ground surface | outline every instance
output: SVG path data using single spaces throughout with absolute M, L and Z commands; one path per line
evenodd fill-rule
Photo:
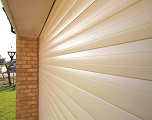
M 15 88 L 0 88 L 0 120 L 15 120 L 16 106 L 16 92 Z

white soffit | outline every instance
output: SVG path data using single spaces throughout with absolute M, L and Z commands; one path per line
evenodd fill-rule
M 7 0 L 8 7 L 10 11 L 12 17 L 17 30 L 18 35 L 21 37 L 38 38 L 41 31 L 49 13 L 54 2 L 54 0 Z

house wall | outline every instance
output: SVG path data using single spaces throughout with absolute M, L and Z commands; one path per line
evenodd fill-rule
M 39 116 L 40 120 L 118 120 L 152 120 L 152 114 L 152 59 L 152 0 L 75 0 L 56 0 L 55 4 L 52 10 L 40 37 L 39 60 Z
M 17 45 L 16 50 L 17 51 L 16 64 L 16 120 L 38 120 L 38 70 L 37 72 L 38 64 L 38 53 L 37 55 L 38 49 L 38 41 L 37 39 L 33 39 L 17 37 L 16 41 Z

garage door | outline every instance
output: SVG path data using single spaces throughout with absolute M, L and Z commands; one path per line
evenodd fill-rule
M 152 42 L 152 0 L 56 0 L 56 1 L 47 21 L 40 37 L 39 56 L 39 116 L 40 120 L 152 120 Z

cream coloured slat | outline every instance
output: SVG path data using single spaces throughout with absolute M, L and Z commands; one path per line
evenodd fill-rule
M 41 98 L 44 99 L 42 100 L 46 102 L 43 102 L 46 107 L 45 106 L 46 110 L 47 111 L 49 111 L 47 113 L 49 114 L 46 116 L 49 116 L 49 119 L 54 120 L 58 120 L 57 117 L 54 112 L 52 108 L 48 103 L 48 100 L 46 99 L 43 98 L 45 97 Z M 52 117 L 50 119 L 50 114 Z
M 77 105 L 76 104 L 74 101 L 70 100 L 70 98 L 66 97 L 66 95 L 60 91 L 59 93 L 61 94 L 57 97 L 62 98 L 60 97 L 64 95 L 64 98 L 63 96 L 64 99 L 61 99 L 62 101 L 65 105 L 70 111 L 76 120 L 78 119 L 82 119 L 93 120 L 95 119 L 93 118 L 79 106 Z M 66 119 L 70 120 L 72 119 L 67 117 Z M 72 101 L 73 104 L 71 104 Z M 68 104 L 67 102 L 68 100 Z
M 118 24 L 120 21 L 124 21 L 124 19 L 126 19 L 141 13 L 144 11 L 150 9 L 148 8 L 152 8 L 146 5 L 149 3 L 145 4 L 142 3 L 138 5 L 134 7 L 135 6 L 129 7 L 129 8 L 125 10 L 125 14 L 124 12 L 120 12 L 118 15 L 117 13 L 114 17 L 116 18 L 111 17 L 108 19 L 100 23 L 101 24 L 100 27 L 99 27 L 98 23 L 96 26 L 100 28 L 104 29 L 103 28 L 104 26 L 107 27 L 106 25 L 107 24 L 109 27 L 111 24 L 116 24 L 115 22 L 115 20 Z M 69 40 L 69 37 L 68 36 L 64 37 L 65 36 L 66 32 L 63 32 L 63 34 L 64 36 L 60 36 L 60 37 L 62 41 Z M 43 47 L 44 51 L 46 49 L 48 50 L 53 47 L 51 44 L 54 43 L 53 41 L 48 44 L 47 45 L 44 49 Z M 140 20 L 143 20 L 145 23 L 145 19 L 144 21 L 143 17 L 141 17 L 142 19 Z M 134 28 L 136 26 L 132 27 L 134 26 L 127 26 L 130 27 Z M 95 30 L 89 30 L 92 32 Z M 70 33 L 70 35 L 73 35 L 73 33 Z M 82 41 L 84 41 L 84 42 L 88 39 L 86 39 Z M 150 19 L 146 18 L 148 19 L 146 20 L 152 20 Z M 87 33 L 88 35 L 88 30 L 86 31 Z M 113 29 L 116 29 L 117 27 L 116 25 L 114 27 L 116 26 L 116 28 Z M 126 28 L 121 28 L 124 29 L 126 30 Z M 78 38 L 80 35 L 82 34 L 78 35 Z M 103 31 L 102 34 L 104 35 Z M 137 22 L 137 20 L 134 21 Z M 75 37 L 74 40 L 76 40 Z M 110 32 L 109 29 L 108 31 Z M 136 17 L 135 19 L 137 19 Z M 140 24 L 142 24 L 141 22 Z M 111 27 L 110 29 L 112 29 Z M 139 11 L 136 11 L 137 10 Z M 106 24 L 105 23 L 106 21 Z M 80 32 L 80 29 L 79 30 Z M 75 30 L 74 31 L 75 33 Z
M 46 31 L 47 29 L 48 31 L 48 29 L 51 25 L 51 24 L 54 22 L 50 20 L 52 20 L 52 16 L 54 19 L 54 16 L 51 15 L 53 14 L 50 14 L 50 15 L 48 19 L 47 23 L 52 23 L 50 24 L 46 24 L 42 34 L 41 34 L 40 38 L 44 37 L 49 37 L 45 35 Z M 57 7 L 58 7 L 60 6 L 54 6 L 53 9 L 54 10 L 50 13 L 52 13 L 55 11 Z M 46 43 L 46 41 L 42 41 L 44 42 L 39 46 L 45 45 L 43 44 Z M 61 0 L 56 0 L 59 2 Z M 99 3 L 103 1 L 98 1 Z M 82 2 L 80 0 L 78 1 Z M 60 9 L 61 9 L 62 8 L 60 8 Z M 57 8 L 57 10 L 58 10 L 58 9 Z M 62 16 L 62 18 L 63 18 L 63 17 Z M 40 40 L 41 40 L 42 39 L 40 39 Z
M 59 109 L 63 115 L 65 119 L 70 120 L 75 120 L 75 119 L 67 109 L 61 102 L 54 94 L 52 91 L 52 89 L 51 91 L 49 87 L 49 92 L 54 102 Z M 46 91 L 41 87 L 40 86 L 41 90 L 42 91 Z M 43 85 L 44 86 L 42 82 L 41 85 Z M 43 97 L 42 94 L 41 97 Z M 44 100 L 43 102 L 45 102 Z M 44 114 L 46 114 L 45 112 Z M 46 88 L 46 87 L 45 86 L 45 88 Z M 43 107 L 42 106 L 42 108 L 43 108 Z M 42 111 L 42 113 L 43 113 L 43 112 Z M 41 115 L 41 114 L 40 113 L 40 115 Z
M 75 75 L 76 77 L 80 76 L 78 77 L 94 81 L 96 82 L 105 84 L 118 87 L 126 89 L 140 93 L 150 96 L 152 96 L 152 89 L 151 85 L 152 87 L 152 82 L 150 81 L 143 80 L 139 79 L 130 78 L 118 76 L 103 74 L 92 72 L 85 71 L 73 69 L 60 67 L 52 66 L 43 65 L 48 67 L 46 70 L 50 69 L 50 67 L 55 71 L 52 72 L 57 71 L 57 74 L 59 70 L 60 71 L 62 76 L 62 72 L 63 73 L 67 74 L 68 73 L 72 75 Z M 72 79 L 71 82 L 73 81 Z M 68 75 L 67 77 L 69 77 Z M 65 80 L 67 80 L 66 78 Z
M 49 94 L 47 94 L 47 92 L 45 92 L 45 95 L 43 95 L 43 97 L 42 97 L 44 100 L 45 102 L 47 107 L 47 110 L 51 112 L 49 114 L 52 114 L 53 117 L 53 120 L 60 120 L 60 119 L 64 120 L 64 118 L 61 113 L 59 112 L 59 109 L 55 105 L 53 102 L 50 96 L 49 96 Z M 43 94 L 43 93 L 42 93 Z
M 69 54 L 63 51 L 70 51 L 69 49 L 74 47 L 85 42 L 93 40 L 100 39 L 103 37 L 108 37 L 109 35 L 113 35 L 119 33 L 119 32 L 123 32 L 125 30 L 133 29 L 134 27 L 138 27 L 147 23 L 152 23 L 152 9 L 149 10 L 145 12 L 141 15 L 131 18 L 126 21 L 124 21 L 111 27 L 108 27 L 108 29 L 98 30 L 97 32 L 93 33 L 91 32 L 96 30 L 95 29 L 94 27 L 94 29 L 90 29 L 88 32 L 90 32 L 89 36 L 87 32 L 86 30 L 81 36 L 81 38 L 77 37 L 79 38 L 74 37 L 71 43 L 71 40 L 68 41 L 48 51 L 47 51 L 46 55 L 45 54 L 45 52 L 43 55 L 48 56 L 51 57 L 56 55 L 65 54 Z M 98 28 L 96 29 L 101 29 L 100 25 L 99 27 L 97 26 Z M 147 18 L 145 19 L 142 18 Z M 138 22 L 137 20 L 138 18 Z M 122 26 L 123 24 L 123 28 Z M 115 30 L 112 30 L 113 29 Z M 84 35 L 86 36 L 83 36 Z M 53 54 L 50 54 L 51 53 Z
M 104 47 L 109 46 L 115 45 L 123 43 L 131 42 L 135 41 L 142 40 L 145 38 L 152 38 L 152 33 L 151 35 L 152 28 L 152 24 L 147 24 L 149 25 L 145 25 L 141 27 L 134 28 L 131 30 L 116 34 L 117 35 L 112 35 L 108 37 L 105 37 L 101 39 L 93 40 L 95 41 L 86 42 L 86 43 L 75 46 L 70 49 L 70 47 L 66 52 L 65 50 L 66 54 L 67 54 L 75 52 L 78 52 L 92 49 Z M 43 54 L 40 56 L 43 56 L 44 58 Z M 114 39 L 115 41 L 112 40 Z M 45 55 L 46 58 L 47 56 Z
M 53 34 L 49 37 L 49 39 L 54 38 L 57 34 L 58 36 L 58 32 L 59 33 L 68 25 L 78 16 L 87 8 L 88 8 L 89 5 L 93 3 L 94 0 L 89 0 L 89 2 L 86 0 L 77 0 L 73 6 L 70 10 L 63 18 L 52 31 L 51 33 L 51 29 L 47 34 L 49 34 L 45 36 L 47 36 L 51 34 L 49 33 Z
M 116 55 L 120 54 L 124 54 L 133 53 L 131 54 L 137 53 L 150 52 L 152 51 L 151 46 L 152 42 L 152 38 L 151 38 L 149 39 L 148 39 L 132 42 L 116 45 L 100 48 L 96 49 L 90 50 L 79 52 L 74 53 L 70 54 L 68 54 L 62 55 L 57 57 L 60 58 L 68 58 L 72 57 L 73 58 L 78 57 L 82 57 L 97 56 Z
M 70 74 L 70 71 L 66 72 L 63 72 L 66 70 L 59 70 L 59 68 L 55 69 L 49 66 L 44 66 L 46 71 L 52 71 L 51 74 L 53 74 L 74 85 L 100 98 L 109 102 L 110 103 L 115 105 L 122 109 L 123 109 L 131 113 L 144 119 L 145 118 L 147 117 L 147 119 L 152 117 L 152 95 L 148 95 L 144 94 L 141 92 L 140 93 L 132 90 L 130 89 L 126 89 L 122 88 L 119 86 L 109 85 L 104 83 L 98 82 L 92 79 L 85 78 L 80 76 L 81 75 L 77 76 L 74 74 Z M 144 113 L 142 112 L 145 111 Z
M 56 66 L 60 66 L 70 68 L 84 70 L 89 71 L 102 73 L 107 74 L 117 75 L 129 77 L 145 79 L 150 80 L 152 80 L 152 73 L 151 75 L 152 68 L 151 66 L 147 66 L 143 64 L 138 65 L 134 64 L 134 65 L 131 64 L 133 60 L 130 63 L 130 65 L 118 64 L 120 63 L 115 64 L 113 61 L 113 64 L 103 64 L 94 62 L 90 63 L 90 64 L 84 61 L 84 63 L 80 61 L 75 63 L 71 62 L 67 62 L 65 61 L 63 62 L 55 60 L 53 61 L 50 59 L 44 59 L 39 62 L 43 64 L 48 64 Z M 144 40 L 135 42 L 128 43 L 121 45 L 113 46 L 87 51 L 75 53 L 68 55 L 64 55 L 62 56 L 68 59 L 68 58 L 80 57 L 82 58 L 86 56 L 91 56 L 95 57 L 102 56 L 107 56 L 114 55 L 125 54 L 123 55 L 130 53 L 135 53 L 134 55 L 138 57 L 136 53 L 142 53 L 151 52 L 152 50 L 152 46 L 151 48 L 152 43 L 152 39 L 146 39 L 148 40 Z M 147 65 L 151 65 L 150 59 L 152 58 L 151 53 L 149 57 L 150 58 L 147 58 L 149 64 Z M 122 59 L 121 63 L 128 63 L 123 60 Z M 147 61 L 143 61 L 143 63 L 146 62 L 148 62 Z
M 43 102 L 41 97 L 43 97 L 41 93 L 41 89 L 39 89 L 39 95 L 41 95 L 41 97 L 39 97 L 39 101 L 41 101 L 41 104 L 39 104 L 39 113 L 41 113 L 39 114 L 39 119 L 41 120 L 43 118 L 43 119 L 46 119 L 43 113 L 44 113 L 44 110 L 43 109 L 46 108 L 43 106 Z M 43 106 L 43 107 L 42 106 Z
M 152 59 L 151 55 L 152 57 L 152 52 L 141 52 L 139 53 L 130 53 L 122 54 L 106 55 L 101 56 L 103 55 L 101 55 L 93 57 L 91 56 L 86 57 L 81 56 L 77 57 L 67 57 L 66 59 L 66 54 L 64 57 L 64 55 L 62 56 L 54 57 L 47 59 L 43 59 L 45 65 L 49 59 L 50 63 L 64 63 L 62 64 L 66 63 L 75 64 L 79 63 L 80 65 L 83 64 L 92 64 L 109 65 L 113 65 L 130 66 L 152 66 Z
M 74 19 L 86 9 L 94 0 L 72 0 L 69 2 L 68 0 L 63 7 L 63 9 L 61 9 L 60 13 L 57 17 L 55 21 L 52 24 L 54 25 L 50 26 L 49 30 L 45 36 L 44 39 L 48 40 L 46 39 L 47 34 L 48 36 L 51 32 L 54 32 L 54 33 L 52 37 L 56 35 L 55 34 L 57 34 L 60 30 L 61 32 L 64 27 L 65 26 L 66 26 L 71 23 L 72 20 Z M 68 5 L 68 10 L 67 8 Z M 59 29 L 58 27 L 59 25 Z M 58 32 L 56 33 L 55 32 L 56 32 Z
M 44 79 L 42 80 L 46 79 L 42 82 L 46 82 L 47 85 L 50 85 L 50 88 L 57 94 L 55 95 L 61 96 L 61 93 L 59 93 L 58 89 L 62 91 L 67 95 L 87 112 L 93 117 L 97 120 L 106 119 L 104 120 L 115 119 L 119 119 L 124 118 L 126 120 L 131 120 L 129 119 L 137 120 L 135 119 L 140 120 L 140 118 L 136 117 L 129 113 L 122 110 L 123 109 L 118 108 L 107 102 L 79 88 L 71 84 L 64 81 L 58 77 L 57 77 L 50 73 L 42 72 L 45 73 L 43 76 Z M 111 114 L 110 116 L 108 115 L 109 113 Z M 51 80 L 47 80 L 50 79 L 51 77 Z
M 43 29 L 43 33 L 41 35 L 42 37 L 44 33 L 45 35 L 48 31 L 48 30 L 55 21 L 57 17 L 60 13 L 63 7 L 66 3 L 66 0 L 58 0 L 55 2 L 55 6 L 54 4 L 53 9 L 49 16 L 49 17 L 45 25 L 45 29 Z
M 49 93 L 51 92 L 48 92 L 44 89 L 42 88 L 43 91 L 45 91 L 45 95 L 42 96 L 47 98 L 45 99 L 50 101 L 51 102 L 47 105 L 51 104 L 52 108 L 53 106 L 54 111 L 57 116 L 59 120 L 65 120 L 65 119 L 60 110 L 59 108 L 58 110 L 58 108 L 55 104 L 52 99 L 52 97 Z M 70 119 L 72 119 L 71 117 Z
M 88 23 L 88 20 L 92 19 L 89 22 L 93 22 L 93 26 L 94 25 L 98 23 L 100 20 L 100 22 L 109 17 L 110 17 L 109 15 L 113 16 L 111 15 L 118 13 L 134 3 L 138 2 L 139 0 L 130 1 L 130 2 L 128 1 L 126 5 L 126 1 L 113 0 L 109 0 L 105 1 L 96 1 L 95 6 L 92 5 L 91 7 L 92 9 L 85 11 L 86 12 L 82 15 L 84 16 L 80 15 L 80 18 L 79 16 L 77 21 L 77 19 L 70 24 L 70 25 L 65 28 L 66 29 L 71 30 L 69 31 L 73 30 L 75 33 L 76 29 L 72 28 L 71 28 L 72 27 L 78 27 L 78 26 L 82 28 L 80 29 L 76 30 L 82 32 L 83 30 L 81 29 L 85 26 L 87 26 L 87 28 L 91 27 L 92 25 L 88 24 L 90 25 L 86 25 L 84 24 Z M 61 34 L 63 33 L 64 37 L 65 35 L 65 33 L 67 37 L 67 34 L 64 29 L 63 31 Z M 106 16 L 104 14 L 110 11 L 110 14 L 105 14 L 109 16 Z M 112 7 L 116 10 L 111 9 L 107 9 L 110 8 Z M 95 18 L 96 16 L 101 17 L 99 18 Z M 62 36 L 62 40 L 64 40 L 63 38 L 65 38 Z M 71 33 L 70 33 L 70 35 L 74 35 Z M 54 43 L 54 42 L 51 42 L 51 44 Z M 69 28 L 68 28 L 68 27 L 71 26 L 70 28 Z M 119 4 L 117 3 L 118 1 L 119 3 Z M 82 23 L 81 24 L 81 25 L 78 24 Z M 107 12 L 105 11 L 108 10 Z M 90 11 L 89 13 L 87 12 Z M 87 17 L 92 17 L 90 18 Z M 80 20 L 78 19 L 81 18 Z M 54 40 L 55 41 L 56 43 L 56 40 Z M 124 3 L 125 1 L 125 5 Z M 75 25 L 76 24 L 78 25 Z M 69 37 L 69 34 L 68 35 Z
M 46 38 L 52 30 L 53 33 L 51 37 L 53 38 L 54 37 L 66 27 L 63 27 L 68 25 L 78 16 L 86 9 L 95 1 L 93 0 L 77 0 L 73 6 L 69 11 L 68 13 L 68 9 L 65 9 L 67 14 L 60 14 L 62 15 L 61 19 L 57 20 L 57 18 L 55 22 L 56 24 L 56 28 L 52 28 L 50 25 L 49 31 L 50 32 L 46 34 L 48 35 L 44 35 L 46 36 L 43 38 L 47 40 L 42 43 L 44 43 L 49 40 L 47 39 Z M 50 38 L 49 39 L 50 41 Z
M 141 27 L 134 28 L 130 30 L 113 35 L 107 36 L 108 37 L 103 37 L 103 38 L 92 41 L 91 41 L 84 43 L 81 44 L 68 49 L 68 53 L 79 52 L 82 51 L 98 48 L 109 46 L 125 43 L 130 42 L 141 40 L 145 39 L 146 38 L 152 38 L 152 35 L 150 31 L 152 30 L 152 24 L 147 24 L 149 25 L 145 25 Z M 65 51 L 63 51 L 67 53 L 66 49 Z M 112 40 L 114 39 L 115 41 Z M 62 54 L 62 50 L 61 52 Z M 137 34 L 139 35 L 136 35 Z
M 65 119 L 58 108 L 57 107 L 53 101 L 50 95 L 46 92 L 45 91 L 46 94 L 42 96 L 46 97 L 46 100 L 49 100 L 48 106 L 50 103 L 58 119 L 59 120 L 65 120 Z
M 41 102 L 43 103 L 39 105 L 40 111 L 38 112 L 42 113 L 46 113 L 47 114 L 40 114 L 39 118 L 42 119 L 42 118 L 45 119 L 43 118 L 48 119 L 53 119 L 52 114 L 52 112 L 51 114 L 49 110 L 47 113 L 47 108 L 48 109 L 45 103 L 46 102 Z M 43 96 L 39 98 L 39 101 L 44 101 L 44 98 L 42 92 L 40 92 L 39 95 Z M 47 115 L 50 114 L 49 116 Z M 41 90 L 40 89 L 40 91 L 41 91 Z M 43 107 L 42 108 L 42 106 L 43 106 Z M 45 108 L 45 109 L 44 110 L 44 108 Z
M 50 111 L 50 115 L 51 113 L 53 117 L 53 120 L 60 120 L 61 119 L 64 120 L 63 115 L 61 118 L 60 115 L 62 114 L 59 115 L 58 113 L 60 112 L 55 111 L 55 108 L 54 110 L 53 106 L 51 102 L 51 98 L 48 98 L 49 95 L 47 95 L 46 91 L 45 94 L 46 92 L 45 96 L 44 94 L 43 97 L 48 109 L 46 110 Z M 60 119 L 58 118 L 60 117 Z
M 45 116 L 42 117 L 42 119 L 46 118 L 44 119 L 48 119 L 53 120 L 52 113 L 51 114 L 49 109 L 49 112 L 46 106 L 45 102 L 43 102 L 42 106 L 43 105 L 42 111 L 43 110 L 44 113 L 47 113 L 43 115 Z M 43 98 L 39 99 L 42 101 L 44 101 Z M 42 99 L 43 100 L 41 100 L 41 99 Z M 45 109 L 44 110 L 44 108 L 45 108 Z M 45 118 L 43 118 L 43 117 L 44 117 Z
M 78 0 L 69 0 L 71 1 L 67 0 L 62 0 L 65 1 L 64 4 L 61 3 L 62 8 L 60 10 L 58 14 L 52 23 L 52 24 L 46 32 L 46 34 L 48 34 L 52 32 L 62 19 L 68 12 L 76 2 Z
M 90 65 L 84 64 L 83 65 L 76 63 L 78 64 L 65 64 L 57 63 L 59 64 L 54 64 L 52 65 L 58 66 L 70 68 L 75 69 L 81 70 L 94 72 L 107 74 L 116 75 L 128 77 L 143 79 L 148 80 L 152 80 L 152 73 L 151 75 L 152 68 L 150 67 L 146 67 L 130 66 L 124 66 L 108 65 L 104 65 L 92 64 L 88 64 Z
M 40 119 L 49 120 L 49 119 L 82 120 L 89 120 L 93 119 L 100 120 L 102 119 L 107 120 L 142 120 L 151 120 L 152 116 L 152 63 L 151 65 L 152 57 L 152 1 L 150 0 L 72 0 L 57 0 L 52 10 L 40 37 L 39 58 L 39 80 L 40 102 L 39 100 L 40 108 L 39 112 L 40 114 Z

